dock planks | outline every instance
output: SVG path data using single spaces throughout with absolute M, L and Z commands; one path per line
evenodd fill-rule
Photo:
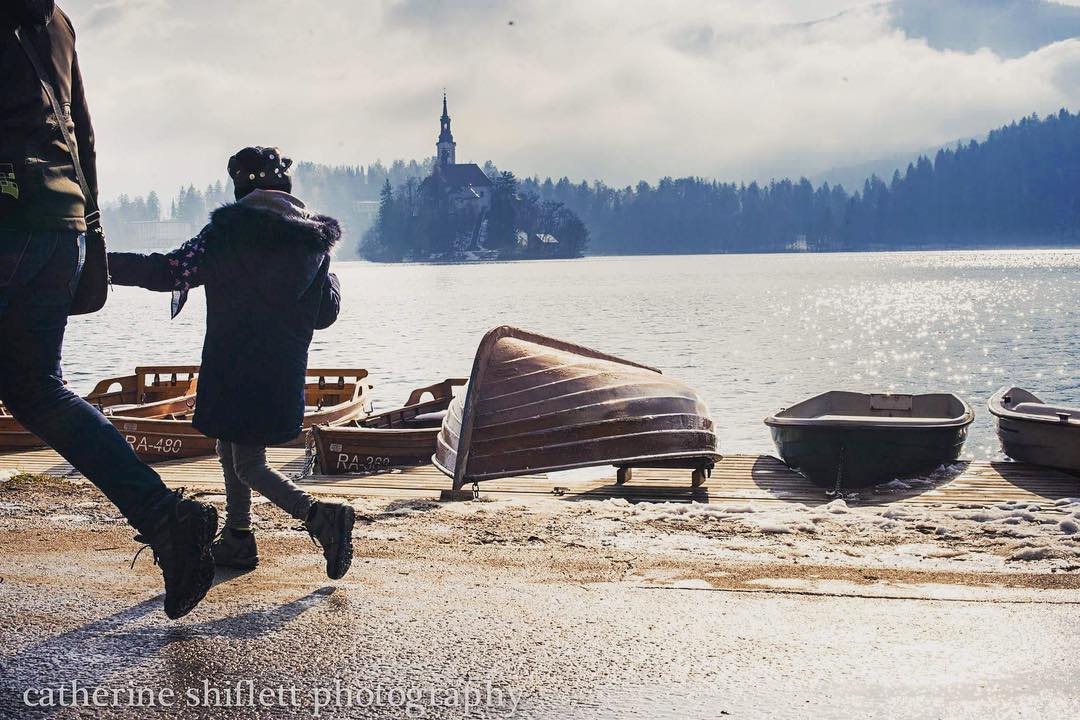
M 702 488 L 691 490 L 689 471 L 635 469 L 632 482 L 622 486 L 615 485 L 615 468 L 600 468 L 568 473 L 543 473 L 480 483 L 481 497 L 526 499 L 555 498 L 566 500 L 621 498 L 634 502 L 784 503 L 821 504 L 830 501 L 825 492 L 769 455 L 725 455 Z M 1080 478 L 1050 469 L 1010 462 L 977 461 L 957 464 L 955 473 L 930 486 L 913 485 L 910 490 L 888 491 L 870 489 L 848 498 L 849 504 L 870 505 L 907 504 L 928 507 L 949 507 L 992 504 L 1010 501 L 1049 504 L 1061 498 L 1080 497 Z M 452 481 L 431 465 L 366 475 L 310 476 L 298 481 L 308 492 L 393 499 L 438 499 L 440 491 L 451 487 Z M 154 466 L 168 486 L 207 492 L 223 492 L 223 477 L 216 457 L 203 457 L 160 463 Z M 13 470 L 77 479 L 81 476 L 55 452 L 47 449 L 0 455 L 0 471 Z M 267 451 L 269 464 L 287 474 L 299 473 L 306 463 L 303 448 L 273 448 Z

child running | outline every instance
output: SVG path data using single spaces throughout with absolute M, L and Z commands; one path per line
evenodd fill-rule
M 217 209 L 199 235 L 169 254 L 108 253 L 113 283 L 173 292 L 172 317 L 180 312 L 192 287 L 205 286 L 207 320 L 193 426 L 217 442 L 217 452 L 224 471 L 227 502 L 225 528 L 211 548 L 216 565 L 247 569 L 257 566 L 259 559 L 251 521 L 251 489 L 255 490 L 301 522 L 323 550 L 330 579 L 341 579 L 351 566 L 354 511 L 348 504 L 318 502 L 266 463 L 266 446 L 289 442 L 300 435 L 305 408 L 304 393 L 309 346 L 315 329 L 326 329 L 336 320 L 340 305 L 340 284 L 330 271 L 330 252 L 342 233 L 336 219 L 311 213 L 292 193 L 291 162 L 276 148 L 248 147 L 235 154 L 227 163 L 237 202 Z

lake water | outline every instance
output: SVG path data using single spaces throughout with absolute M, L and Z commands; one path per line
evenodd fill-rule
M 1080 303 L 1080 250 L 636 257 L 466 265 L 379 265 L 357 262 L 336 263 L 344 294 L 341 318 L 331 329 L 315 334 L 311 365 L 368 367 L 378 408 L 402 403 L 412 388 L 452 376 L 467 376 L 480 336 L 494 325 L 508 324 L 559 337 L 657 367 L 695 388 L 709 402 L 725 452 L 774 452 L 763 416 L 828 389 L 907 392 L 953 391 L 973 404 L 977 418 L 964 454 L 976 458 L 997 457 L 998 449 L 985 400 L 1001 384 L 1018 384 L 1061 403 L 1080 404 L 1079 352 L 1075 349 Z M 118 287 L 105 310 L 94 316 L 73 319 L 66 348 L 66 375 L 76 391 L 86 392 L 100 376 L 129 373 L 136 364 L 198 363 L 204 326 L 203 291 L 196 290 L 180 318 L 170 322 L 168 295 Z

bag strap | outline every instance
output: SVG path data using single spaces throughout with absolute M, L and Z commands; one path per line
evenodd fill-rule
M 77 146 L 68 127 L 66 115 L 62 110 L 52 84 L 49 79 L 34 48 L 21 32 L 19 27 L 14 29 L 15 36 L 32 65 L 52 107 L 53 114 L 58 124 L 72 160 L 76 176 L 84 196 L 86 211 L 85 219 L 88 225 L 98 224 L 100 218 L 100 213 L 85 176 L 76 150 Z

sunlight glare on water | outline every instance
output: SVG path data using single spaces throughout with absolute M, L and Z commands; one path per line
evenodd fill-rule
M 1080 250 L 1028 250 L 899 253 L 629 257 L 471 265 L 379 265 L 356 262 L 336 263 L 344 294 L 342 316 L 332 329 L 315 334 L 310 365 L 368 367 L 379 409 L 401 404 L 412 388 L 452 376 L 467 376 L 481 334 L 495 325 L 509 324 L 583 344 L 659 368 L 691 385 L 706 399 L 719 428 L 724 452 L 774 452 L 763 416 L 828 389 L 906 392 L 955 392 L 972 404 L 978 416 L 965 452 L 968 457 L 994 457 L 999 452 L 985 400 L 1000 385 L 1017 384 L 1058 403 L 1080 404 L 1075 338 L 1080 297 Z M 69 381 L 82 393 L 103 375 L 128 373 L 136 364 L 198 361 L 205 322 L 202 291 L 195 291 L 182 316 L 170 322 L 168 295 L 118 287 L 104 312 L 72 320 L 64 363 Z

